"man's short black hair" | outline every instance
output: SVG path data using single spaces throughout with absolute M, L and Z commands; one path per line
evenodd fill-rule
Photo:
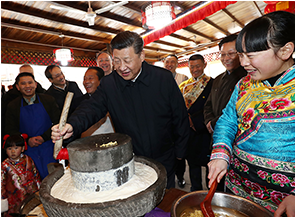
M 52 80 L 52 76 L 51 73 L 53 68 L 56 67 L 60 68 L 60 66 L 56 65 L 51 65 L 47 66 L 47 68 L 45 70 L 45 75 L 48 79 L 51 78 Z
M 198 59 L 202 61 L 204 64 L 205 62 L 205 61 L 203 56 L 199 54 L 195 54 L 191 56 L 190 55 L 189 61 L 198 60 Z
M 222 39 L 218 45 L 219 46 L 219 50 L 221 50 L 222 45 L 226 43 L 236 41 L 237 37 L 237 35 L 235 34 L 231 34 L 233 35 L 230 35 Z
M 99 67 L 90 67 L 86 70 L 92 69 L 96 70 L 96 75 L 97 75 L 99 80 L 101 80 L 102 77 L 104 77 L 104 73 L 103 69 L 102 69 Z
M 132 47 L 134 48 L 135 54 L 140 54 L 143 50 L 144 43 L 142 38 L 141 37 L 141 36 L 134 32 L 129 31 L 125 31 L 117 34 L 111 41 L 111 45 L 112 53 L 114 49 L 118 49 L 119 50 L 133 46 Z
M 18 74 L 18 75 L 15 79 L 16 84 L 18 84 L 21 77 L 29 76 L 33 78 L 34 82 L 35 80 L 34 75 L 32 73 L 26 72 L 25 72 Z
M 165 57 L 165 59 L 169 57 L 175 57 L 178 61 L 178 57 L 174 54 L 169 54 L 169 55 Z

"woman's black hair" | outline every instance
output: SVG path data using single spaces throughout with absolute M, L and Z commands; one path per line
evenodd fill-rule
M 11 135 L 7 138 L 5 142 L 4 147 L 5 150 L 10 147 L 18 146 L 22 147 L 25 146 L 25 142 L 23 137 L 21 135 L 15 134 L 17 135 Z
M 277 11 L 265 15 L 252 21 L 244 27 L 237 37 L 236 48 L 238 52 L 243 53 L 262 51 L 272 48 L 276 51 L 287 43 L 291 42 L 295 44 L 295 14 L 283 11 Z
M 135 54 L 139 54 L 142 52 L 144 44 L 143 39 L 137 33 L 129 31 L 125 31 L 116 35 L 111 41 L 111 45 L 112 53 L 114 49 L 118 49 L 119 50 L 133 46 L 135 53 Z

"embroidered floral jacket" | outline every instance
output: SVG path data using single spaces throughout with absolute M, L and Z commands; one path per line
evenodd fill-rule
M 1 199 L 8 199 L 9 209 L 8 213 L 17 212 L 23 200 L 28 196 L 39 190 L 40 185 L 41 183 L 40 176 L 38 172 L 32 159 L 28 155 L 23 155 L 19 161 L 14 161 L 8 158 L 2 162 L 1 169 Z
M 273 87 L 266 81 L 259 81 L 251 80 L 249 76 L 243 78 L 237 84 L 230 100 L 223 112 L 223 114 L 217 122 L 213 137 L 213 149 L 211 159 L 221 158 L 230 161 L 230 157 L 233 151 L 233 147 L 238 147 L 243 152 L 273 160 L 284 162 L 288 162 L 293 165 L 291 170 L 295 173 L 295 66 L 292 66 L 278 79 Z M 295 189 L 291 191 L 295 192 Z

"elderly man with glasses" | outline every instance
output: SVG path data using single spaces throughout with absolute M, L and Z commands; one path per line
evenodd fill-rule
M 230 98 L 236 84 L 241 78 L 247 75 L 247 73 L 241 65 L 237 53 L 235 46 L 237 35 L 230 35 L 221 40 L 219 44 L 220 54 L 220 58 L 222 63 L 226 69 L 226 71 L 215 78 L 212 87 L 211 92 L 205 104 L 204 109 L 204 115 L 205 123 L 209 132 L 213 135 L 214 128 L 217 121 L 222 114 L 222 110 L 224 109 Z M 224 183 L 220 182 L 217 189 L 224 192 Z

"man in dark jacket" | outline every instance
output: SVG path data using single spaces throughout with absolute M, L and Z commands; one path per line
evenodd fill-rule
M 76 82 L 66 80 L 64 75 L 61 69 L 58 65 L 50 65 L 46 68 L 45 73 L 45 75 L 52 84 L 45 93 L 50 95 L 54 97 L 61 111 L 62 111 L 67 93 L 70 92 L 74 93 L 73 99 L 79 97 L 83 95 Z M 70 108 L 69 115 L 75 109 L 72 105 Z
M 240 64 L 239 58 L 236 51 L 235 44 L 237 36 L 235 35 L 231 35 L 224 38 L 219 44 L 220 54 L 222 63 L 225 67 L 226 71 L 215 78 L 212 87 L 211 92 L 205 104 L 204 109 L 204 115 L 205 123 L 209 132 L 212 134 L 217 121 L 222 114 L 222 111 L 226 106 L 229 100 L 237 82 L 243 77 L 248 74 Z M 217 190 L 224 191 L 224 181 L 218 184 Z M 212 144 L 212 138 L 211 141 Z
M 85 73 L 83 83 L 87 93 L 80 97 L 76 98 L 72 101 L 73 107 L 77 107 L 86 100 L 90 98 L 95 92 L 100 83 L 100 80 L 104 77 L 104 73 L 105 73 L 102 68 L 98 67 L 89 67 Z M 94 135 L 105 133 L 114 133 L 113 127 L 110 119 L 109 114 L 93 125 L 84 132 L 81 134 L 81 138 L 89 136 Z
M 50 137 L 52 124 L 58 123 L 60 114 L 60 111 L 53 97 L 45 94 L 36 94 L 35 90 L 37 86 L 34 77 L 31 73 L 20 73 L 16 79 L 16 86 L 23 96 L 20 96 L 8 104 L 6 115 L 6 123 L 5 134 L 23 133 L 28 134 L 28 148 L 24 153 L 32 158 L 39 172 L 42 179 L 48 174 L 47 164 L 56 161 L 53 157 L 53 149 L 54 145 Z
M 166 169 L 168 179 L 167 188 L 175 187 L 175 157 L 180 159 L 185 156 L 187 143 L 189 135 L 189 122 L 187 112 L 182 95 L 170 71 L 149 64 L 144 61 L 145 57 L 143 49 L 143 40 L 137 33 L 126 31 L 118 34 L 111 42 L 115 71 L 102 79 L 97 92 L 93 94 L 89 100 L 85 100 L 75 111 L 70 117 L 61 133 L 57 125 L 52 128 L 52 140 L 58 140 L 62 134 L 65 139 L 70 137 L 74 134 L 73 138 L 80 133 L 102 118 L 109 112 L 112 118 L 114 126 L 116 132 L 127 134 L 132 138 L 133 150 L 135 154 L 155 159 L 164 165 Z

